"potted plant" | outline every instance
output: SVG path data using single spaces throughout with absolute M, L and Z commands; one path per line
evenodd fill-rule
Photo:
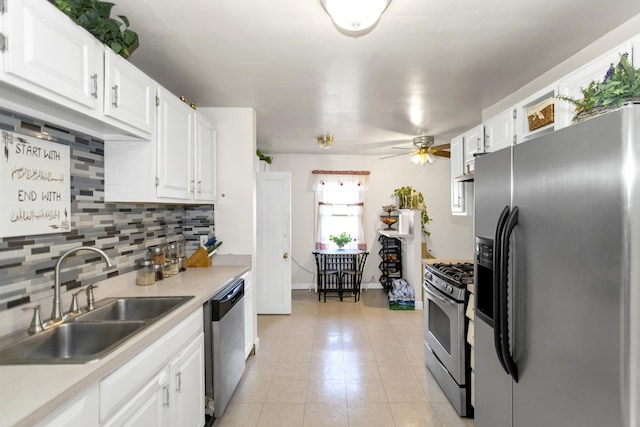
M 605 112 L 610 109 L 616 108 L 621 106 L 628 101 L 640 99 L 640 69 L 635 69 L 630 63 L 628 59 L 628 53 L 620 55 L 620 59 L 617 65 L 611 64 L 602 81 L 591 81 L 587 87 L 581 89 L 583 97 L 578 99 L 560 95 L 556 98 L 569 102 L 575 106 L 575 114 L 572 121 L 578 121 Z
M 333 242 L 337 245 L 339 249 L 341 249 L 348 243 L 352 241 L 352 239 L 350 235 L 345 232 L 342 232 L 339 236 L 330 235 L 329 240 Z
M 272 157 L 270 156 L 265 155 L 258 149 L 257 148 L 256 153 L 260 161 L 263 161 L 267 163 L 267 164 L 271 164 L 272 162 Z
M 100 41 L 111 48 L 115 53 L 120 55 L 125 58 L 128 58 L 134 49 L 138 47 L 139 42 L 137 33 L 129 29 L 129 21 L 125 15 L 119 15 L 120 20 L 109 17 L 114 4 L 112 3 L 95 0 L 48 0 L 60 10 L 68 16 L 77 24 L 84 28 Z
M 394 190 L 393 195 L 397 200 L 398 209 L 404 209 L 421 210 L 421 227 L 423 235 L 428 236 L 431 234 L 425 229 L 427 224 L 432 221 L 428 214 L 422 193 L 414 189 L 410 186 L 404 186 Z

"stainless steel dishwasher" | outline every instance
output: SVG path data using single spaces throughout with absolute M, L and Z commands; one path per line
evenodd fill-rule
M 206 415 L 213 415 L 213 419 L 218 418 L 222 415 L 231 397 L 245 370 L 244 343 L 244 279 L 232 279 L 223 289 L 204 305 L 205 357 L 205 381 Z

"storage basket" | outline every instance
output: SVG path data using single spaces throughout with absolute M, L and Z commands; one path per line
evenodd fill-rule
M 554 122 L 554 99 L 550 97 L 528 108 L 527 115 L 528 119 L 529 131 L 533 131 Z

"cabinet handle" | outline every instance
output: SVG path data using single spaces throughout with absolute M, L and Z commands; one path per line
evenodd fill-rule
M 114 102 L 113 100 L 112 104 L 114 107 L 118 107 L 118 95 L 119 89 L 118 85 L 114 85 L 112 88 L 114 92 L 113 96 Z
M 91 78 L 93 81 L 93 90 L 91 94 L 91 96 L 97 99 L 98 97 L 98 76 L 97 74 L 93 74 L 91 77 Z
M 177 392 L 181 392 L 181 374 L 179 371 L 176 375 L 177 384 L 176 389 Z
M 167 385 L 163 387 L 164 400 L 163 405 L 169 407 L 170 406 L 170 402 L 169 401 L 170 397 L 169 386 Z
M 192 180 L 190 182 L 190 188 L 191 188 L 190 192 L 193 194 L 195 194 L 195 182 L 196 181 Z
M 197 189 L 198 194 L 201 194 L 202 192 L 202 182 L 200 179 L 197 183 L 198 185 L 198 191 Z

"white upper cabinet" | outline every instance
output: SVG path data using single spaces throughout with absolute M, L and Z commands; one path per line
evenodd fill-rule
M 465 172 L 473 169 L 476 154 L 484 153 L 484 135 L 483 126 L 481 123 L 463 134 L 464 142 L 464 156 Z
M 580 68 L 558 81 L 558 95 L 570 97 L 576 99 L 582 99 L 582 94 L 581 89 L 587 87 L 591 81 L 602 81 L 611 63 L 612 64 L 617 64 L 622 54 L 627 53 L 632 56 L 632 42 L 629 41 L 599 57 Z M 555 107 L 555 130 L 571 125 L 574 114 L 574 106 L 567 101 L 557 100 Z
M 158 101 L 157 168 L 158 185 L 157 190 L 157 196 L 181 199 L 192 199 L 192 195 L 195 191 L 195 180 L 193 172 L 194 121 L 195 111 L 175 96 L 162 88 L 158 88 Z
M 116 202 L 142 202 L 195 204 L 212 203 L 216 200 L 216 128 L 212 123 L 175 96 L 159 86 L 157 92 L 158 101 L 156 123 L 150 140 L 137 141 L 113 139 L 105 142 L 105 201 Z
M 6 48 L 2 56 L 2 70 L 0 80 L 11 84 L 18 88 L 68 107 L 76 107 L 81 106 L 87 109 L 102 111 L 103 45 L 82 28 L 76 25 L 65 15 L 48 2 L 41 0 L 6 0 L 6 8 L 3 18 L 3 32 L 6 42 Z
M 195 191 L 194 198 L 197 200 L 208 201 L 212 202 L 216 200 L 216 170 L 215 166 L 216 162 L 216 130 L 213 124 L 206 119 L 201 114 L 197 114 L 195 121 L 194 165 L 195 183 Z
M 155 122 L 155 105 L 156 85 L 154 81 L 126 60 L 107 48 L 104 57 L 105 65 L 104 88 L 104 114 L 138 130 L 141 137 L 150 138 Z
M 484 140 L 484 148 L 485 152 L 494 152 L 513 144 L 514 142 L 514 135 L 515 109 L 508 109 L 486 121 L 484 124 L 485 139 Z
M 450 143 L 450 149 L 451 155 L 450 159 L 451 169 L 451 212 L 455 215 L 465 215 L 465 201 L 464 182 L 459 182 L 455 179 L 462 176 L 464 172 L 463 135 L 453 138 Z

